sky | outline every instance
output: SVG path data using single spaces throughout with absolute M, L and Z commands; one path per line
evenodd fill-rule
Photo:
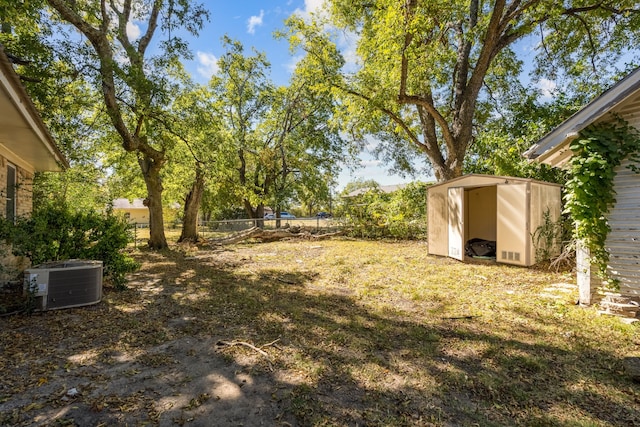
M 206 84 L 217 69 L 217 61 L 223 52 L 222 37 L 226 35 L 241 42 L 248 53 L 252 47 L 264 53 L 271 64 L 271 79 L 275 84 L 286 85 L 297 58 L 290 53 L 288 42 L 284 39 L 276 40 L 273 36 L 274 31 L 284 28 L 284 21 L 294 13 L 304 16 L 321 7 L 323 0 L 199 0 L 210 10 L 210 18 L 200 33 L 199 37 L 188 39 L 190 49 L 194 56 L 193 60 L 184 63 L 195 82 Z M 435 180 L 432 176 L 401 177 L 389 173 L 385 165 L 366 152 L 360 155 L 360 167 L 353 172 L 345 168 L 337 179 L 338 184 L 335 190 L 340 191 L 348 183 L 357 179 L 374 180 L 381 185 L 394 185 L 418 180 L 426 182 Z M 135 35 L 138 30 L 134 23 L 129 30 L 130 37 Z M 349 46 L 342 46 L 343 50 L 349 52 Z

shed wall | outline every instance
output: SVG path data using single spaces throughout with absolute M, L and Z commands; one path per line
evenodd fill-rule
M 561 191 L 560 187 L 542 185 L 535 182 L 531 184 L 531 202 L 530 206 L 531 212 L 530 235 L 534 236 L 539 228 L 545 226 L 546 217 L 551 225 L 558 224 L 561 219 Z M 561 248 L 561 241 L 550 242 L 547 248 L 543 238 L 542 241 L 536 241 L 532 240 L 532 253 L 533 261 L 536 261 L 536 251 L 540 249 L 540 245 L 544 246 L 549 252 L 549 255 L 555 256 L 560 254 Z
M 531 265 L 530 260 L 530 253 L 529 222 L 530 212 L 528 195 L 529 183 L 519 183 L 517 184 L 511 184 L 499 185 L 497 191 L 497 210 L 498 214 L 497 223 L 497 250 L 496 257 L 497 261 L 505 263 L 526 266 Z

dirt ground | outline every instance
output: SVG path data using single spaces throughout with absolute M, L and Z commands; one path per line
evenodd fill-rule
M 327 241 L 240 245 L 228 248 L 185 249 L 162 254 L 142 251 L 136 254 L 143 267 L 130 277 L 128 290 L 120 293 L 106 287 L 102 302 L 93 306 L 0 318 L 0 426 L 305 426 L 310 425 L 365 426 L 634 425 L 640 418 L 637 392 L 619 373 L 621 356 L 640 346 L 640 339 L 634 327 L 591 322 L 591 313 L 573 307 L 574 287 L 548 288 L 548 284 L 568 279 L 566 275 L 487 265 L 465 266 L 447 259 L 429 257 L 421 243 L 394 244 Z M 531 295 L 556 293 L 538 302 Z M 592 337 L 608 333 L 605 343 Z M 456 296 L 445 290 L 456 285 Z
M 169 306 L 166 313 L 144 308 L 159 298 L 169 298 L 171 291 L 166 289 L 166 278 L 158 280 L 157 273 L 144 272 L 131 276 L 130 291 L 119 293 L 107 289 L 103 302 L 93 306 L 11 317 L 0 320 L 4 334 L 1 348 L 0 425 L 23 426 L 131 426 L 148 425 L 171 426 L 297 426 L 296 420 L 286 414 L 286 409 L 279 397 L 289 386 L 290 378 L 279 378 L 280 373 L 264 363 L 265 356 L 248 346 L 230 341 L 224 329 L 212 335 L 198 331 L 198 314 L 182 315 Z M 130 313 L 131 331 L 122 344 L 122 307 L 116 308 L 123 299 L 127 301 L 124 311 Z M 145 330 L 147 319 L 163 317 L 164 326 L 161 337 L 148 337 L 158 331 Z M 277 343 L 265 351 L 277 351 Z M 229 350 L 235 350 L 235 357 L 228 356 Z M 116 337 L 104 336 L 111 331 Z M 28 360 L 28 365 L 21 363 L 23 358 Z

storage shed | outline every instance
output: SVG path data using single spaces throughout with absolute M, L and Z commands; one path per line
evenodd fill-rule
M 465 257 L 465 247 L 471 239 L 481 239 L 495 243 L 496 262 L 525 266 L 533 265 L 536 261 L 535 249 L 532 238 L 533 233 L 545 222 L 545 215 L 552 222 L 558 221 L 561 214 L 561 185 L 528 179 L 487 175 L 471 174 L 428 187 L 428 254 L 447 256 L 463 261 Z

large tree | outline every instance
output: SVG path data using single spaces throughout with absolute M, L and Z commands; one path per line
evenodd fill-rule
M 227 129 L 227 140 L 234 148 L 236 173 L 233 181 L 247 214 L 252 218 L 263 218 L 265 204 L 269 204 L 278 212 L 306 189 L 328 193 L 329 181 L 326 177 L 336 173 L 338 161 L 344 159 L 345 146 L 336 127 L 331 124 L 334 104 L 332 93 L 323 86 L 317 87 L 317 77 L 310 70 L 306 60 L 299 62 L 287 86 L 276 87 L 268 79 L 269 64 L 263 54 L 245 55 L 241 44 L 227 39 L 228 51 L 220 58 L 220 73 L 211 80 L 212 87 L 220 104 L 219 110 Z
M 325 52 L 335 50 L 335 39 L 327 36 L 327 28 L 345 28 L 357 35 L 357 52 L 359 60 L 356 70 L 339 75 L 324 73 L 325 80 L 342 91 L 349 130 L 360 136 L 367 133 L 376 135 L 383 143 L 380 147 L 402 167 L 409 166 L 408 160 L 418 151 L 425 154 L 438 181 L 454 178 L 462 174 L 464 157 L 475 138 L 477 127 L 493 114 L 492 107 L 510 88 L 523 68 L 514 48 L 515 43 L 535 34 L 540 38 L 532 44 L 537 53 L 537 69 L 557 77 L 598 79 L 607 77 L 613 63 L 640 40 L 640 15 L 636 2 L 631 0 L 572 0 L 561 2 L 553 0 L 403 0 L 328 0 L 330 25 L 320 22 L 325 15 L 317 15 L 315 23 L 292 18 L 289 23 L 291 44 L 300 46 L 317 61 L 319 70 L 327 70 L 328 58 Z
M 150 247 L 159 249 L 167 246 L 164 230 L 161 171 L 167 160 L 166 154 L 167 146 L 174 142 L 163 126 L 166 121 L 164 106 L 168 104 L 167 87 L 171 83 L 167 77 L 166 67 L 180 57 L 190 55 L 183 40 L 175 35 L 181 27 L 195 35 L 208 15 L 201 5 L 185 0 L 155 0 L 151 1 L 135 0 L 107 1 L 47 0 L 48 4 L 57 12 L 57 16 L 74 27 L 89 42 L 89 49 L 81 37 L 76 45 L 79 63 L 87 65 L 77 72 L 87 73 L 96 72 L 93 76 L 95 85 L 101 91 L 105 109 L 125 151 L 135 154 L 146 185 L 147 194 L 146 201 L 150 215 Z M 150 58 L 148 52 L 156 32 L 164 32 L 167 38 L 157 44 L 160 54 Z M 134 23 L 144 30 L 139 38 L 130 37 L 127 30 Z

